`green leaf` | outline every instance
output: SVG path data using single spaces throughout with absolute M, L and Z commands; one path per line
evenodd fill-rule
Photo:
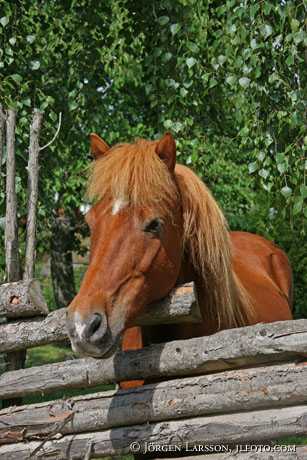
M 180 24 L 176 23 L 177 24 L 172 24 L 170 27 L 171 32 L 173 36 L 177 34 L 176 33 L 180 30 L 181 27 Z
M 285 163 L 278 163 L 277 166 L 277 168 L 280 173 L 280 174 L 284 174 L 286 172 L 287 168 L 287 164 Z
M 297 215 L 298 214 L 302 211 L 303 205 L 303 199 L 300 197 L 296 199 L 293 207 L 293 215 Z
M 303 198 L 307 198 L 307 185 L 303 185 L 305 184 L 301 185 L 300 190 L 301 195 Z
M 37 60 L 32 61 L 30 62 L 30 66 L 32 70 L 38 70 L 40 67 L 40 62 Z
M 168 119 L 166 120 L 165 120 L 163 124 L 166 129 L 170 129 L 171 128 L 173 124 L 172 120 Z
M 261 168 L 263 169 L 260 169 L 258 173 L 259 175 L 260 176 L 265 179 L 269 176 L 269 171 L 267 169 Z
M 287 198 L 290 196 L 291 196 L 292 193 L 292 189 L 288 186 L 284 186 L 281 190 L 282 195 Z
M 256 162 L 251 162 L 253 163 L 249 163 L 248 166 L 248 170 L 250 174 L 255 173 L 253 172 L 257 171 L 258 167 L 258 163 Z
M 215 78 L 210 78 L 209 83 L 209 88 L 212 88 L 217 85 L 218 82 L 217 81 Z
M 186 63 L 189 68 L 192 68 L 196 63 L 196 59 L 192 57 L 186 59 Z
M 291 54 L 290 53 L 286 59 L 286 63 L 289 67 L 290 66 L 294 64 L 294 56 Z
M 0 23 L 3 27 L 7 27 L 6 26 L 9 22 L 9 18 L 8 16 L 4 16 L 0 18 Z
M 272 33 L 273 31 L 271 25 L 267 24 L 263 26 L 261 30 L 262 34 L 265 38 L 265 39 L 269 37 Z
M 158 18 L 158 20 L 159 24 L 163 26 L 164 25 L 166 25 L 169 21 L 169 17 L 167 16 L 162 16 Z
M 259 152 L 258 156 L 257 157 L 260 162 L 261 162 L 265 159 L 265 155 L 266 156 L 264 152 Z
M 236 77 L 234 76 L 228 76 L 226 79 L 226 83 L 230 84 L 228 85 L 233 85 L 236 81 Z
M 9 42 L 13 47 L 16 43 L 16 38 L 14 37 L 11 37 L 9 40 Z
M 11 77 L 15 82 L 20 83 L 22 80 L 22 76 L 18 74 L 15 74 L 11 75 Z
M 199 47 L 193 42 L 188 42 L 187 45 L 188 49 L 194 53 L 198 53 L 199 51 Z
M 184 88 L 182 87 L 180 90 L 180 94 L 183 98 L 184 97 L 188 94 L 188 91 Z
M 285 154 L 282 152 L 278 152 L 276 156 L 276 159 L 277 163 L 280 163 L 285 161 L 286 159 Z
M 247 77 L 242 77 L 239 79 L 239 83 L 241 87 L 245 88 L 249 86 L 250 85 L 250 81 L 252 81 Z
M 291 28 L 293 32 L 297 32 L 300 26 L 300 24 L 298 20 L 293 18 L 291 21 Z
M 28 35 L 26 38 L 27 42 L 31 44 L 35 41 L 35 35 Z
M 169 62 L 167 61 L 171 60 L 172 56 L 172 53 L 170 52 L 166 52 L 163 56 L 162 60 L 164 61 L 162 62 Z
M 75 101 L 71 101 L 69 104 L 69 110 L 72 111 L 78 108 L 78 103 Z
M 223 65 L 226 61 L 226 56 L 222 55 L 219 55 L 218 57 L 218 61 L 220 65 Z

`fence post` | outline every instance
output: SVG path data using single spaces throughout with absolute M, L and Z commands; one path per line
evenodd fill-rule
M 17 212 L 16 181 L 15 146 L 16 111 L 8 108 L 6 120 L 6 145 L 7 149 L 6 170 L 6 207 L 5 230 L 5 252 L 6 278 L 7 282 L 12 282 L 20 280 L 21 276 L 21 271 L 19 255 L 18 233 Z M 8 370 L 16 370 L 24 367 L 26 350 L 6 354 L 6 366 Z M 20 404 L 21 400 L 14 399 L 3 402 L 4 406 Z

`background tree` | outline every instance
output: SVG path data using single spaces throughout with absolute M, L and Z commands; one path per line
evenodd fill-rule
M 61 209 L 72 222 L 69 246 L 78 252 L 81 248 L 80 219 L 76 219 L 76 212 L 83 200 L 88 164 L 88 133 L 97 131 L 110 143 L 141 136 L 154 138 L 166 130 L 174 131 L 178 144 L 178 160 L 192 167 L 202 176 L 222 205 L 232 228 L 253 231 L 273 239 L 288 252 L 295 272 L 296 315 L 307 315 L 303 301 L 307 283 L 306 226 L 307 210 L 305 113 L 304 101 L 306 32 L 304 26 L 306 11 L 305 3 L 295 0 L 275 1 L 203 0 L 167 0 L 155 1 L 109 0 L 97 3 L 89 0 L 55 2 L 27 0 L 14 2 L 0 0 L 0 31 L 1 35 L 0 68 L 0 98 L 4 106 L 15 104 L 19 112 L 19 200 L 25 210 L 25 174 L 28 115 L 33 106 L 42 109 L 47 113 L 43 137 L 47 141 L 53 136 L 59 112 L 63 112 L 63 123 L 57 142 L 44 152 L 40 180 L 39 250 L 43 253 L 55 239 L 52 227 L 55 210 Z M 2 210 L 5 196 L 0 196 Z

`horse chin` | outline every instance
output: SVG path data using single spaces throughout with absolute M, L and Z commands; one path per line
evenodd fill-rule
M 100 349 L 99 346 L 88 344 L 85 345 L 71 341 L 72 348 L 73 352 L 77 354 L 82 357 L 91 357 L 101 359 L 105 359 L 109 358 L 115 354 L 116 352 L 120 350 L 121 340 L 121 334 L 116 337 L 111 339 L 108 345 L 104 344 L 103 349 Z

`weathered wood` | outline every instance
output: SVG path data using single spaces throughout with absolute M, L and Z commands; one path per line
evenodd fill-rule
M 16 111 L 8 108 L 6 120 L 6 145 L 7 149 L 6 172 L 6 207 L 5 230 L 5 252 L 6 274 L 6 281 L 11 282 L 18 281 L 21 277 L 21 271 L 19 253 L 18 233 L 17 212 L 16 180 L 15 159 L 15 138 L 16 116 Z M 6 358 L 7 364 L 7 370 L 11 371 L 17 369 L 23 368 L 26 357 L 26 352 L 23 350 L 13 353 L 8 353 Z M 17 404 L 21 401 L 14 400 L 12 401 L 6 401 L 5 404 Z
M 7 156 L 6 166 L 7 164 L 6 176 L 6 212 L 5 235 L 5 246 L 6 268 L 6 277 L 8 282 L 20 280 L 20 267 L 18 245 L 17 209 L 17 202 L 15 184 L 15 137 L 16 113 L 14 109 L 9 109 L 7 113 L 6 126 Z
M 0 326 L 0 352 L 5 351 L 12 351 L 19 350 L 49 343 L 62 341 L 68 338 L 65 324 L 66 308 L 55 311 L 51 313 L 44 319 L 38 318 L 20 322 L 11 323 Z M 175 289 L 170 296 L 154 305 L 147 306 L 148 313 L 141 316 L 136 320 L 136 325 L 151 325 L 159 323 L 171 322 L 181 322 L 190 319 L 196 321 L 199 316 L 199 311 L 193 291 L 193 283 Z
M 88 358 L 41 366 L 3 374 L 0 378 L 0 399 L 18 395 L 24 395 L 36 393 L 48 393 L 57 389 L 90 387 L 98 384 L 137 379 L 168 378 L 176 376 L 196 375 L 229 369 L 254 364 L 279 362 L 307 356 L 307 319 L 264 324 L 229 330 L 222 331 L 211 336 L 171 342 L 149 346 L 141 350 L 134 350 L 116 353 L 111 359 L 100 359 Z
M 2 188 L 2 176 L 1 178 L 2 165 L 4 154 L 5 134 L 5 119 L 6 121 L 5 113 L 3 109 L 2 104 L 0 104 L 0 185 Z
M 218 446 L 204 445 L 203 451 L 212 452 L 212 451 L 221 452 L 225 447 L 225 452 L 229 449 L 228 453 L 219 453 L 180 457 L 180 460 L 259 460 L 274 460 L 276 457 L 279 460 L 306 460 L 307 456 L 307 446 L 302 446 L 291 444 L 274 444 L 276 445 L 256 443 L 258 444 L 239 444 L 232 449 L 227 446 Z M 164 460 L 174 460 L 174 456 L 169 458 L 164 458 Z M 201 451 L 202 447 L 201 445 L 199 451 Z M 161 460 L 157 458 L 152 460 Z
M 26 242 L 25 267 L 24 270 L 24 279 L 28 280 L 32 279 L 34 275 L 35 253 L 36 231 L 36 212 L 38 197 L 38 183 L 39 165 L 38 161 L 40 148 L 39 147 L 39 136 L 43 117 L 43 113 L 35 109 L 33 113 L 33 117 L 30 129 L 30 140 L 28 166 L 28 208 L 27 219 Z
M 40 441 L 24 442 L 1 446 L 0 459 L 11 460 L 25 460 L 30 458 L 39 459 L 47 458 L 51 460 L 66 460 L 70 458 L 77 460 L 83 460 L 86 452 L 90 452 L 89 458 L 96 458 L 103 455 L 117 455 L 127 453 L 133 453 L 133 449 L 138 448 L 138 442 L 143 450 L 150 444 L 157 446 L 166 445 L 181 446 L 183 450 L 188 444 L 190 447 L 201 444 L 233 444 L 261 440 L 269 440 L 285 436 L 304 435 L 307 430 L 307 405 L 291 407 L 202 417 L 191 418 L 187 420 L 181 420 L 148 424 L 136 425 L 97 432 L 72 435 L 67 435 L 59 439 L 50 440 L 42 444 Z
M 302 404 L 307 402 L 307 363 L 296 364 L 287 364 L 223 372 L 213 375 L 179 379 L 149 385 L 129 390 L 111 391 L 72 398 L 67 401 L 63 400 L 14 408 L 0 411 L 0 444 L 26 440 L 48 439 L 56 434 L 68 434 L 102 430 L 124 425 L 130 425 L 237 411 L 259 409 Z
M 14 318 L 31 317 L 39 315 L 47 315 L 49 312 L 48 307 L 43 297 L 39 281 L 34 279 L 24 281 L 19 281 L 12 283 L 7 283 L 0 285 L 0 314 L 4 314 L 8 318 Z

